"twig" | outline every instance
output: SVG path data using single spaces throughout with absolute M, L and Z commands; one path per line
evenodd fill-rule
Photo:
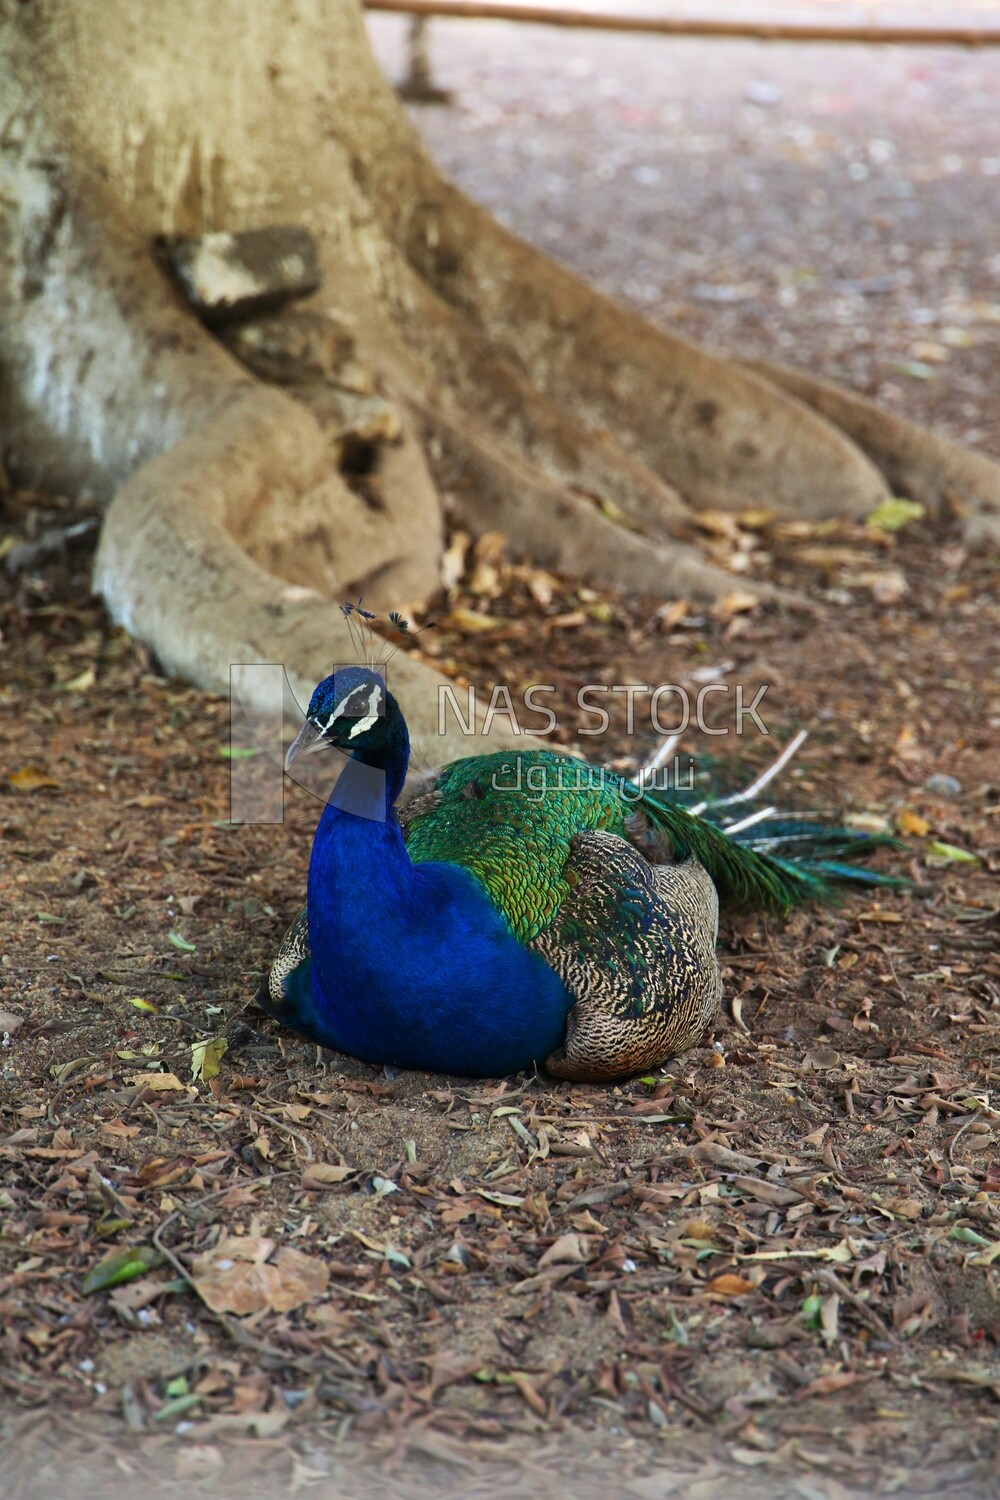
M 838 1295 L 855 1310 L 862 1322 L 873 1332 L 893 1346 L 897 1345 L 899 1341 L 884 1322 L 863 1299 L 850 1289 L 835 1272 L 828 1268 L 821 1267 L 810 1273 L 812 1278 Z

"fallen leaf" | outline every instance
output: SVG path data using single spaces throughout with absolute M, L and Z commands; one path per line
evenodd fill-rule
M 857 1372 L 843 1371 L 818 1377 L 801 1388 L 796 1394 L 796 1399 L 800 1401 L 815 1396 L 829 1395 L 854 1384 L 861 1378 Z
M 895 814 L 895 823 L 897 831 L 904 836 L 917 837 L 924 837 L 929 833 L 930 825 L 926 819 L 906 808 L 902 808 Z
M 928 865 L 939 864 L 946 865 L 951 863 L 972 864 L 978 864 L 979 860 L 976 855 L 948 843 L 933 841 L 926 846 L 925 861 Z
M 301 1182 L 302 1186 L 308 1188 L 322 1188 L 342 1183 L 350 1177 L 355 1174 L 355 1169 L 345 1165 L 338 1165 L 320 1162 L 313 1162 L 308 1165 L 302 1173 Z
M 712 612 L 713 616 L 723 621 L 728 621 L 736 615 L 754 610 L 760 603 L 759 595 L 745 591 L 733 591 L 723 596 L 713 607 Z
M 129 1077 L 128 1082 L 160 1092 L 173 1090 L 186 1091 L 186 1086 L 172 1073 L 166 1072 L 148 1071 L 134 1074 Z
M 81 1290 L 85 1296 L 135 1279 L 146 1274 L 150 1270 L 164 1263 L 164 1256 L 152 1246 L 142 1245 L 112 1251 L 93 1266 L 84 1277 Z
M 446 589 L 452 589 L 459 584 L 465 572 L 466 560 L 471 540 L 470 536 L 462 531 L 456 531 L 441 559 L 440 574 L 442 586 Z
M 505 1378 L 514 1386 L 530 1408 L 539 1416 L 545 1417 L 547 1413 L 547 1407 L 544 1399 L 526 1372 L 520 1371 L 510 1371 Z
M 591 1258 L 591 1243 L 589 1237 L 575 1232 L 569 1232 L 558 1237 L 544 1253 L 538 1263 L 539 1268 L 560 1264 L 584 1264 Z
M 467 633 L 482 633 L 495 630 L 509 624 L 507 620 L 461 607 L 455 607 L 448 615 L 445 623 Z
M 71 692 L 85 692 L 95 685 L 96 677 L 96 671 L 92 664 L 86 667 L 81 674 L 61 684 L 64 689 Z
M 329 1269 L 323 1262 L 290 1247 L 281 1247 L 272 1264 L 267 1263 L 274 1248 L 274 1240 L 257 1236 L 232 1236 L 225 1233 L 216 1247 L 193 1262 L 194 1284 L 199 1296 L 212 1311 L 233 1313 L 241 1317 L 265 1310 L 287 1312 L 322 1294 L 329 1283 Z
M 168 939 L 173 946 L 182 952 L 193 953 L 197 951 L 196 946 L 192 944 L 187 940 L 177 931 L 173 929 L 168 933 Z
M 681 622 L 689 613 L 690 605 L 687 600 L 675 600 L 664 604 L 657 609 L 655 617 L 661 629 L 665 631 L 670 629 Z
M 739 1296 L 747 1294 L 753 1290 L 753 1283 L 745 1278 L 735 1273 L 727 1272 L 713 1277 L 706 1285 L 706 1291 L 725 1296 Z
M 883 501 L 865 517 L 865 524 L 878 530 L 890 532 L 897 532 L 912 521 L 920 519 L 925 515 L 925 508 L 922 504 L 898 497 L 894 497 Z
M 27 793 L 46 788 L 59 789 L 61 784 L 36 765 L 27 765 L 7 775 L 8 786 L 17 791 Z
M 221 1034 L 209 1039 L 205 1039 L 191 1043 L 192 1063 L 192 1077 L 195 1081 L 199 1080 L 208 1081 L 218 1075 L 222 1058 L 228 1048 L 228 1039 Z

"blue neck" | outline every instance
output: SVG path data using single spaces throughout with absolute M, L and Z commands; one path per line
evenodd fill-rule
M 372 1062 L 477 1076 L 500 1076 L 541 1062 L 563 1039 L 571 999 L 560 980 L 541 958 L 521 946 L 479 882 L 465 867 L 446 863 L 412 864 L 393 808 L 405 778 L 409 755 L 408 735 L 399 708 L 390 697 L 387 712 L 392 715 L 384 747 L 351 757 L 325 808 L 315 836 L 309 868 L 308 906 L 311 961 L 308 991 L 297 1000 L 299 1028 L 326 1045 Z
M 394 816 L 392 810 L 404 786 L 410 755 L 410 742 L 404 718 L 395 699 L 388 693 L 387 698 L 384 744 L 355 751 L 349 759 L 331 793 L 330 804 L 343 812 L 365 820 L 384 822 Z

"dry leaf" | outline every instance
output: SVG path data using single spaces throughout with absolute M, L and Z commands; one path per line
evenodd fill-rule
M 678 600 L 668 602 L 657 609 L 655 617 L 661 629 L 665 631 L 670 629 L 681 622 L 689 614 L 690 606 L 688 600 Z
M 713 1293 L 724 1296 L 738 1296 L 747 1294 L 753 1290 L 753 1283 L 738 1274 L 727 1272 L 716 1276 L 706 1284 L 706 1290 Z
M 582 1264 L 591 1258 L 591 1241 L 587 1236 L 571 1231 L 559 1237 L 544 1253 L 538 1263 L 539 1268 L 557 1264 Z
M 498 629 L 509 624 L 507 620 L 461 607 L 455 607 L 448 615 L 445 623 L 467 633 L 483 633 Z
M 455 532 L 447 549 L 441 558 L 440 573 L 442 586 L 446 589 L 452 589 L 460 583 L 466 569 L 466 560 L 471 540 L 470 536 L 462 531 Z
M 703 509 L 696 512 L 691 518 L 694 525 L 706 533 L 722 538 L 734 538 L 738 536 L 739 528 L 737 517 L 727 512 Z
M 355 1173 L 355 1169 L 345 1165 L 337 1165 L 319 1162 L 313 1162 L 308 1165 L 302 1173 L 301 1182 L 303 1187 L 310 1188 L 322 1188 L 342 1183 Z
M 852 1385 L 861 1377 L 855 1372 L 844 1371 L 818 1377 L 800 1389 L 797 1393 L 797 1399 L 801 1401 L 813 1396 L 828 1395 Z
M 728 621 L 736 615 L 751 611 L 757 607 L 760 602 L 759 595 L 745 591 L 733 591 L 722 597 L 713 607 L 712 612 L 713 616 L 723 621 Z
M 196 1290 L 208 1307 L 215 1312 L 231 1312 L 241 1317 L 265 1310 L 287 1312 L 324 1293 L 329 1281 L 329 1270 L 323 1262 L 290 1247 L 281 1247 L 272 1265 L 267 1262 L 274 1248 L 274 1240 L 256 1236 L 232 1236 L 225 1234 L 216 1247 L 195 1260 L 193 1267 Z
M 8 786 L 17 791 L 27 793 L 46 788 L 59 789 L 61 784 L 36 765 L 27 765 L 7 775 Z
M 896 830 L 904 836 L 923 837 L 929 833 L 930 825 L 927 820 L 907 808 L 903 808 L 898 811 L 895 817 Z
M 228 1039 L 221 1035 L 191 1043 L 192 1061 L 192 1079 L 208 1081 L 218 1075 L 222 1057 L 228 1049 Z
M 131 1074 L 127 1081 L 135 1085 L 149 1088 L 159 1092 L 172 1090 L 186 1091 L 186 1086 L 172 1072 L 163 1072 L 150 1071 Z
M 85 692 L 94 686 L 96 679 L 96 671 L 92 664 L 86 667 L 82 673 L 62 684 L 63 689 L 72 692 Z

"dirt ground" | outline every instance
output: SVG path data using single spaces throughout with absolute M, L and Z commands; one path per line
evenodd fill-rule
M 723 923 L 724 1010 L 708 1044 L 650 1077 L 608 1090 L 524 1078 L 483 1082 L 384 1072 L 316 1049 L 242 1008 L 302 895 L 316 801 L 291 787 L 282 826 L 229 824 L 229 704 L 167 681 L 88 596 L 88 546 L 4 578 L 0 600 L 0 880 L 0 1486 L 5 1496 L 221 1492 L 425 1495 L 817 1496 L 995 1494 L 1000 1472 L 1000 1171 L 995 1160 L 1000 993 L 997 953 L 997 558 L 970 557 L 944 528 L 799 527 L 761 514 L 706 520 L 705 545 L 734 568 L 734 597 L 710 617 L 681 600 L 623 600 L 469 550 L 460 581 L 432 604 L 421 648 L 466 682 L 552 683 L 563 738 L 579 729 L 576 690 L 587 682 L 768 687 L 761 711 L 772 737 L 687 735 L 683 745 L 761 769 L 800 726 L 812 732 L 780 787 L 791 804 L 825 808 L 902 839 L 878 863 L 913 880 L 910 894 L 863 893 L 783 922 L 731 916 Z M 1000 327 L 1000 256 L 992 236 L 1000 177 L 995 55 L 708 46 L 443 24 L 432 33 L 435 64 L 457 103 L 417 117 L 448 170 L 517 229 L 650 315 L 746 355 L 782 353 L 1000 454 L 995 378 Z M 14 486 L 3 494 L 5 557 L 80 506 Z M 655 744 L 641 692 L 633 737 L 620 712 L 590 755 L 632 765 Z M 741 581 L 760 575 L 811 593 L 816 615 L 745 609 Z M 89 1291 L 85 1280 L 106 1255 L 132 1247 L 139 1276 Z M 372 31 L 394 76 L 400 26 L 381 19 Z M 713 725 L 732 724 L 731 699 L 715 697 Z

